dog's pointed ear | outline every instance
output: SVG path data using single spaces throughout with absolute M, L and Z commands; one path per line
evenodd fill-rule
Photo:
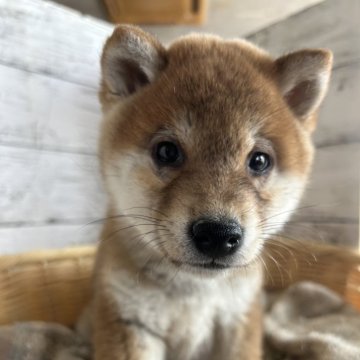
M 276 66 L 277 78 L 280 89 L 288 105 L 294 114 L 300 118 L 305 119 L 314 114 L 323 100 L 327 90 L 330 77 L 333 56 L 330 51 L 322 49 L 309 49 L 294 52 L 279 58 L 276 61 Z
M 166 50 L 156 38 L 140 29 L 139 27 L 127 25 L 121 25 L 116 27 L 113 33 L 107 41 L 104 47 L 101 61 L 102 79 L 102 96 L 112 95 L 124 97 L 132 94 L 142 87 L 152 82 L 166 65 Z

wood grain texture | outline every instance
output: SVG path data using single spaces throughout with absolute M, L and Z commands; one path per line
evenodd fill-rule
M 360 4 L 358 0 L 326 0 L 321 4 L 311 7 L 284 20 L 253 34 L 248 36 L 248 39 L 270 50 L 275 54 L 280 55 L 286 52 L 294 50 L 300 47 L 328 47 L 334 51 L 335 55 L 335 68 L 344 65 L 359 61 L 359 53 L 360 45 L 358 41 L 359 29 L 358 24 L 360 9 Z
M 0 224 L 11 226 L 33 223 L 47 224 L 57 222 L 72 222 L 95 218 L 102 217 L 104 208 L 104 198 L 96 158 L 92 156 L 78 154 L 62 153 L 31 149 L 25 149 L 0 146 L 0 166 L 2 170 L 0 174 Z
M 8 256 L 2 256 L 0 264 L 0 309 L 0 324 L 35 320 L 62 323 L 68 325 L 74 325 L 74 319 L 78 318 L 81 310 L 87 302 L 91 275 L 91 271 L 93 267 L 95 247 L 83 247 L 60 250 L 44 251 L 24 255 Z
M 6 66 L 0 65 L 0 77 L 2 81 L 0 88 L 0 144 L 41 149 L 49 149 L 77 153 L 97 154 L 98 129 L 101 120 L 100 109 L 97 98 L 97 92 L 92 88 L 71 83 L 40 74 L 36 74 Z
M 14 1 L 0 0 L 0 75 L 1 81 L 0 96 L 0 253 L 8 253 L 94 242 L 98 235 L 99 224 L 82 227 L 89 221 L 103 216 L 104 198 L 98 174 L 96 152 L 100 114 L 97 96 L 99 77 L 99 59 L 104 40 L 111 33 L 113 26 L 92 19 L 45 1 L 24 0 Z
M 318 127 L 315 133 L 314 140 L 317 147 L 334 146 L 332 145 L 360 142 L 360 120 L 358 106 L 356 99 L 360 98 L 360 62 L 355 64 L 334 69 L 328 93 L 320 110 L 320 114 L 319 118 Z
M 103 43 L 106 37 L 110 35 L 113 26 L 104 22 L 80 15 L 80 13 L 61 6 L 56 5 L 48 1 L 30 0 L 18 0 L 14 1 L 0 0 L 0 63 L 37 73 L 47 74 L 53 77 L 72 82 L 97 88 L 99 80 L 99 60 Z
M 355 143 L 327 147 L 318 149 L 315 158 L 313 169 L 304 199 L 299 207 L 306 207 L 298 212 L 302 217 L 308 221 L 340 219 L 356 222 L 358 218 L 359 202 L 359 176 L 360 154 L 360 143 Z

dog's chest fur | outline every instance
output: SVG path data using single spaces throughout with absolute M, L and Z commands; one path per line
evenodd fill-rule
M 195 281 L 189 276 L 175 275 L 176 281 L 173 281 L 174 275 L 152 274 L 155 280 L 162 283 L 163 287 L 141 284 L 138 279 L 129 277 L 128 273 L 120 270 L 107 275 L 107 290 L 118 308 L 119 316 L 124 321 L 138 327 L 143 328 L 144 335 L 156 337 L 165 344 L 167 350 L 166 359 L 173 360 L 205 360 L 227 358 L 227 354 L 240 326 L 243 326 L 246 319 L 246 315 L 258 294 L 261 283 L 260 273 L 253 273 L 246 277 L 233 278 L 219 277 L 215 279 L 199 279 Z M 221 349 L 216 346 L 221 343 Z

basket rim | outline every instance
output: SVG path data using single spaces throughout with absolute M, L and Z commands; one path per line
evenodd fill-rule
M 87 245 L 83 246 L 79 246 L 57 249 L 51 249 L 41 250 L 29 252 L 18 254 L 10 254 L 0 255 L 0 271 L 7 271 L 14 267 L 23 267 L 34 264 L 43 263 L 48 263 L 65 260 L 66 259 L 72 259 L 76 258 L 80 259 L 87 258 L 94 258 L 97 246 L 93 245 Z

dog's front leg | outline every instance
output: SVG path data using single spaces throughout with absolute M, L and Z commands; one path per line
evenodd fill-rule
M 211 360 L 258 360 L 262 359 L 262 309 L 259 301 L 257 299 L 249 310 L 244 321 L 236 322 L 231 326 L 227 325 L 228 326 L 221 325 L 218 331 L 218 335 Z
M 263 313 L 261 303 L 259 299 L 257 299 L 252 306 L 246 318 L 245 326 L 241 326 L 237 329 L 239 330 L 237 338 L 238 341 L 235 344 L 237 350 L 235 351 L 236 355 L 231 358 L 231 360 L 258 360 L 262 359 L 262 337 L 263 333 L 262 318 Z
M 93 341 L 94 347 L 94 360 L 165 360 L 166 348 L 164 339 L 158 334 L 149 328 L 144 324 L 136 320 L 127 319 L 118 315 L 115 311 L 108 307 L 101 306 L 97 308 L 94 327 Z
M 164 344 L 160 339 L 156 338 L 149 334 L 132 326 L 111 326 L 109 330 L 100 330 L 95 333 L 95 339 L 94 360 L 161 360 L 165 359 L 165 348 Z

